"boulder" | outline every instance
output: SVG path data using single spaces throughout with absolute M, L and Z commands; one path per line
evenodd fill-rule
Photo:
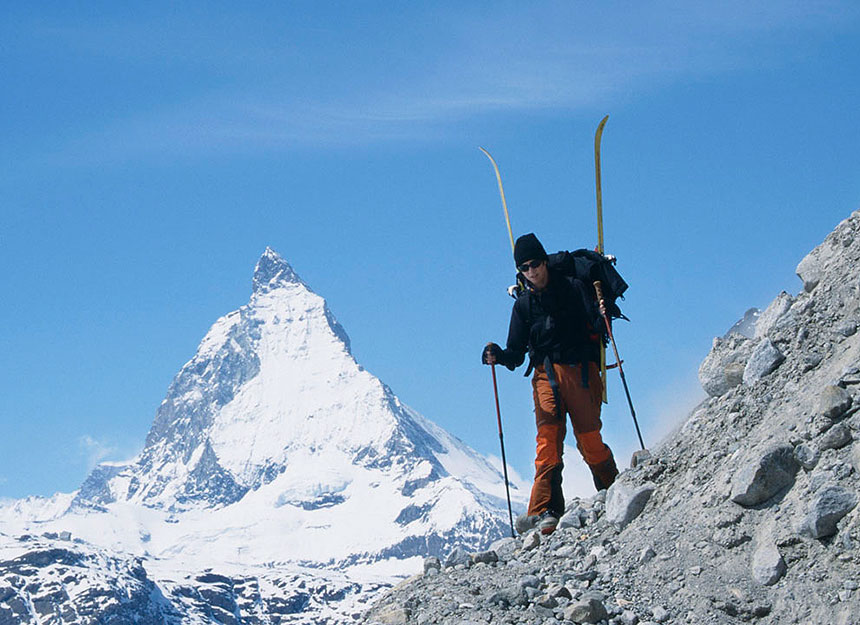
M 821 450 L 832 449 L 840 449 L 849 444 L 852 440 L 852 435 L 850 429 L 843 423 L 838 423 L 827 431 L 821 438 L 819 442 L 819 446 Z
M 504 557 L 513 554 L 519 546 L 519 541 L 511 537 L 505 537 L 495 541 L 490 545 L 489 549 L 495 552 L 500 556 Z
M 783 290 L 759 316 L 755 325 L 755 339 L 767 338 L 769 332 L 776 324 L 779 319 L 788 312 L 794 302 L 794 298 Z
M 617 480 L 608 490 L 606 505 L 606 520 L 622 528 L 626 526 L 642 512 L 649 499 L 656 488 L 655 484 L 647 482 L 637 487 L 631 486 Z
M 446 558 L 444 564 L 446 568 L 456 566 L 462 564 L 468 566 L 471 562 L 470 554 L 461 547 L 457 546 L 451 551 Z
M 754 348 L 750 356 L 743 373 L 743 383 L 749 385 L 754 383 L 774 371 L 786 358 L 775 345 L 768 339 L 764 339 Z
M 487 551 L 475 553 L 471 555 L 471 562 L 474 564 L 482 563 L 485 564 L 493 564 L 498 562 L 499 560 L 498 554 L 492 550 Z
M 743 370 L 752 351 L 753 342 L 746 337 L 736 334 L 731 334 L 723 338 L 714 338 L 712 349 L 699 367 L 698 374 L 699 380 L 704 390 L 711 396 L 720 396 L 741 383 Z
M 425 558 L 423 568 L 426 575 L 430 570 L 434 570 L 438 573 L 441 569 L 441 563 L 438 557 L 430 556 Z
M 731 500 L 743 506 L 753 506 L 768 500 L 784 488 L 793 484 L 799 465 L 791 445 L 775 445 L 765 449 L 761 456 L 746 463 L 732 477 Z
M 796 459 L 805 470 L 812 470 L 817 464 L 820 456 L 819 451 L 803 443 L 794 448 L 794 455 Z
M 857 505 L 857 497 L 855 493 L 843 487 L 836 485 L 831 485 L 823 488 L 811 503 L 808 513 L 801 525 L 800 532 L 815 538 L 822 538 L 830 536 L 837 532 L 837 523 Z
M 583 519 L 581 518 L 579 513 L 582 508 L 576 508 L 565 513 L 560 519 L 558 525 L 558 529 L 564 529 L 571 528 L 578 529 L 583 527 Z
M 522 541 L 522 549 L 526 551 L 530 551 L 534 549 L 541 544 L 540 532 L 534 531 L 525 535 Z
M 819 398 L 818 405 L 818 413 L 832 419 L 837 419 L 844 415 L 847 410 L 851 407 L 853 400 L 851 394 L 845 389 L 835 385 L 827 385 L 823 390 Z
M 597 623 L 608 618 L 606 609 L 603 603 L 595 598 L 589 598 L 589 599 L 577 602 L 568 606 L 564 611 L 564 618 L 575 623 Z
M 755 551 L 752 558 L 752 577 L 755 582 L 762 585 L 773 585 L 786 573 L 786 564 L 777 547 L 771 541 L 764 541 Z
M 650 451 L 646 449 L 641 449 L 634 452 L 631 458 L 631 468 L 635 468 L 644 464 L 645 464 L 652 459 L 652 455 Z
M 796 268 L 796 273 L 803 283 L 803 287 L 806 292 L 811 292 L 819 283 L 822 277 L 821 246 L 814 249 L 804 258 L 800 262 Z

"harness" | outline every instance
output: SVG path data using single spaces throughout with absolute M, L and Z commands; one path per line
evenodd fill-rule
M 538 295 L 529 287 L 527 303 L 527 323 L 530 335 L 529 363 L 525 373 L 526 378 L 532 373 L 537 360 L 543 367 L 552 391 L 556 407 L 557 417 L 563 418 L 558 381 L 552 364 L 580 364 L 583 388 L 589 388 L 589 360 L 586 353 L 587 349 L 583 347 L 578 359 L 572 359 L 573 352 L 581 350 L 567 349 L 567 356 L 557 344 L 553 350 L 548 351 L 532 344 L 532 329 L 534 325 L 535 319 L 532 313 L 532 300 Z M 552 329 L 550 325 L 551 314 L 544 309 L 546 331 L 548 332 Z

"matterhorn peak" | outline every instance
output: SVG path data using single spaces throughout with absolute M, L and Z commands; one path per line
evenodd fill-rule
M 253 293 L 264 293 L 285 284 L 305 284 L 300 278 L 286 260 L 270 247 L 267 246 L 256 265 L 253 277 Z

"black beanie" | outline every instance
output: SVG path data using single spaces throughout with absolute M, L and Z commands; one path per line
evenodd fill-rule
M 514 257 L 516 265 L 518 266 L 529 260 L 544 260 L 548 257 L 544 248 L 533 232 L 519 237 L 515 242 Z

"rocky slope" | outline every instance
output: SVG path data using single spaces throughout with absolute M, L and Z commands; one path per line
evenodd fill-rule
M 860 308 L 860 210 L 841 223 L 796 269 L 804 287 L 796 297 L 782 292 L 761 315 L 747 315 L 746 330 L 718 338 L 700 370 L 702 385 L 710 395 L 666 441 L 635 467 L 624 471 L 613 487 L 589 499 L 571 501 L 558 531 L 546 538 L 536 533 L 497 542 L 489 552 L 453 551 L 443 563 L 428 558 L 424 573 L 393 590 L 364 616 L 367 623 L 603 623 L 631 625 L 638 623 L 781 623 L 846 625 L 860 623 L 860 513 L 857 476 L 860 471 Z

